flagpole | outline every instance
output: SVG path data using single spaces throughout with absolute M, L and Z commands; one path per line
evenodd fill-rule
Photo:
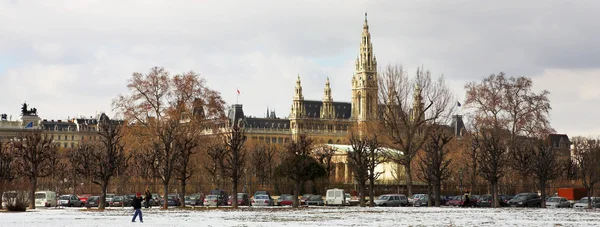
M 237 95 L 236 96 L 236 105 L 240 104 L 239 103 L 239 94 L 240 96 L 239 88 L 236 88 Z

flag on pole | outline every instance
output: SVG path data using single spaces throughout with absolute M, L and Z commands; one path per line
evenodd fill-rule
M 238 88 L 237 90 L 237 94 L 239 95 L 240 94 L 240 90 Z
M 462 106 L 461 103 L 457 101 L 457 106 L 460 107 Z

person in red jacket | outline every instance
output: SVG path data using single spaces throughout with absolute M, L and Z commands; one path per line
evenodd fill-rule
M 132 202 L 135 212 L 133 217 L 132 222 L 134 222 L 139 213 L 139 216 L 140 222 L 144 223 L 143 222 L 142 212 L 141 209 L 142 205 L 141 204 L 143 199 L 141 197 L 141 193 L 137 191 L 135 199 L 134 197 Z

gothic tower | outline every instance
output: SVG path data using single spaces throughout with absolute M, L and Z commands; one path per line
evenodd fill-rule
M 293 100 L 293 104 L 291 108 L 290 115 L 290 123 L 292 134 L 292 139 L 295 140 L 302 130 L 302 124 L 298 122 L 306 115 L 304 102 L 304 98 L 302 94 L 302 88 L 300 78 L 300 76 L 298 75 L 295 88 L 295 94 Z
M 373 51 L 367 18 L 367 14 L 365 12 L 365 17 L 360 45 L 359 55 L 356 60 L 355 67 L 355 72 L 352 81 L 352 118 L 360 122 L 376 120 L 377 116 L 378 91 L 377 74 L 377 63 L 376 58 L 373 53 Z
M 335 110 L 333 104 L 333 100 L 331 94 L 330 82 L 328 76 L 326 82 L 326 83 L 324 91 L 323 103 L 321 109 L 321 118 L 324 119 L 334 119 L 335 117 Z

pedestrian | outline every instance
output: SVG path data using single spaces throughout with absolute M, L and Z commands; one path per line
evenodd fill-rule
M 145 208 L 149 208 L 150 206 L 150 201 L 152 197 L 152 195 L 149 190 L 148 188 L 145 193 L 145 198 L 144 198 L 146 203 L 145 204 Z
M 464 207 L 468 207 L 470 204 L 469 192 L 467 191 L 464 195 L 464 200 L 463 205 Z
M 133 200 L 133 207 L 135 211 L 132 221 L 133 222 L 134 222 L 139 213 L 139 216 L 140 222 L 144 223 L 143 222 L 143 216 L 142 218 L 141 204 L 142 202 L 141 193 L 137 191 L 136 196 Z

